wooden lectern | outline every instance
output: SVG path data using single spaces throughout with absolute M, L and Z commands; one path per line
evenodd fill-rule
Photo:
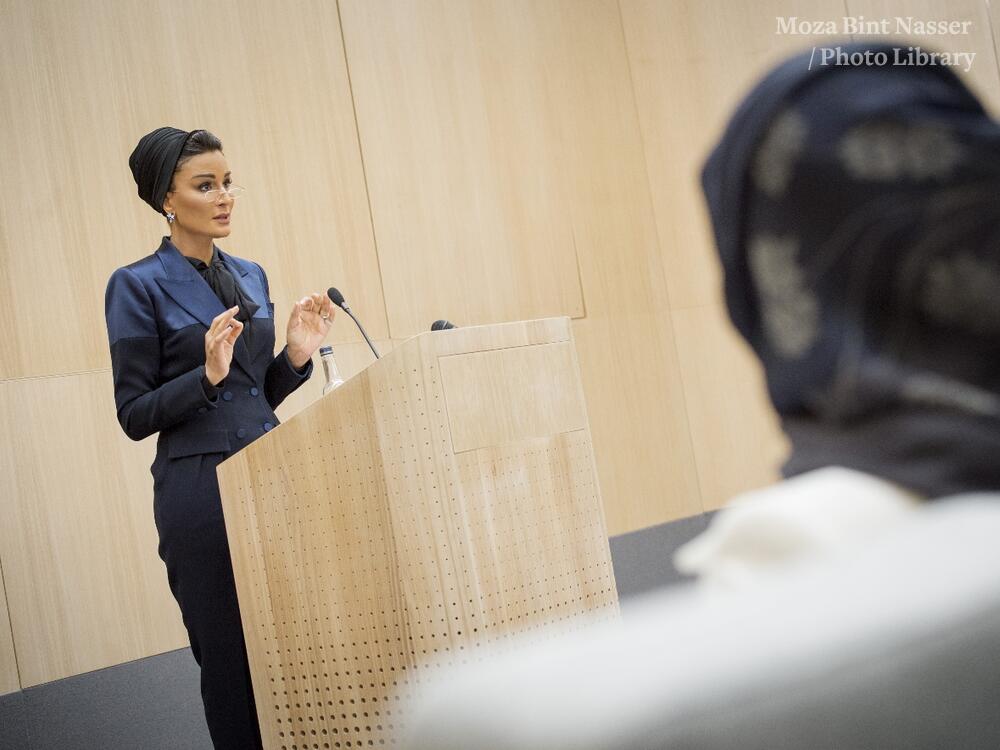
M 266 750 L 291 750 L 393 746 L 406 719 L 399 709 L 423 667 L 474 658 L 477 647 L 588 612 L 617 617 L 618 603 L 579 369 L 569 319 L 557 318 L 425 333 L 403 343 L 368 368 L 218 466 L 218 475 L 263 742 Z

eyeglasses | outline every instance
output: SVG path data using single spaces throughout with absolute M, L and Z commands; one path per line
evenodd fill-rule
M 224 194 L 233 199 L 235 199 L 245 192 L 245 188 L 236 185 L 232 185 L 227 188 L 211 189 L 202 193 L 206 202 L 213 202 L 219 199 Z

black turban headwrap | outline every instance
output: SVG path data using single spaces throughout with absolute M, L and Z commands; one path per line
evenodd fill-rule
M 162 206 L 170 186 L 177 163 L 188 137 L 195 131 L 186 132 L 172 127 L 161 127 L 142 137 L 129 158 L 129 165 L 138 188 L 138 195 L 157 212 L 165 215 Z
M 779 65 L 757 85 L 739 107 L 703 170 L 702 180 L 725 277 L 725 297 L 730 317 L 762 362 L 769 392 L 793 448 L 782 473 L 789 476 L 836 464 L 882 477 L 927 497 L 1000 489 L 1000 130 L 968 88 L 945 66 L 894 66 L 894 48 L 881 44 L 842 45 L 843 53 L 867 55 L 867 65 L 817 65 L 808 52 Z

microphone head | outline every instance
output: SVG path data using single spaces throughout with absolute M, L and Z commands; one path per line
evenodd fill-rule
M 345 306 L 345 299 L 342 293 L 338 289 L 331 287 L 327 291 L 328 296 L 335 305 L 342 308 Z
M 441 319 L 434 322 L 431 327 L 432 331 L 444 330 L 456 328 L 456 326 L 450 322 L 446 320 Z

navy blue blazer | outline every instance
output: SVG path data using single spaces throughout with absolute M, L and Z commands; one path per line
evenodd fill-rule
M 231 454 L 279 424 L 273 410 L 312 374 L 311 361 L 301 375 L 289 362 L 286 349 L 274 356 L 275 328 L 267 278 L 259 264 L 218 251 L 219 255 L 247 296 L 260 306 L 252 320 L 252 351 L 242 335 L 237 339 L 229 373 L 214 398 L 208 398 L 201 384 L 205 362 L 204 336 L 213 319 L 226 309 L 213 290 L 166 236 L 156 252 L 113 272 L 106 290 L 105 305 L 117 415 L 124 432 L 135 441 L 158 432 L 157 460 L 207 453 Z
M 224 305 L 199 273 L 166 237 L 155 253 L 114 271 L 108 283 L 105 302 L 117 415 L 124 432 L 135 441 L 159 432 L 155 460 L 150 468 L 153 478 L 153 515 L 170 588 L 180 607 L 194 657 L 202 668 L 202 690 L 210 731 L 219 747 L 260 747 L 252 721 L 255 711 L 216 470 L 219 463 L 278 424 L 274 409 L 312 374 L 311 362 L 300 375 L 292 366 L 284 349 L 274 357 L 275 328 L 267 278 L 258 264 L 219 251 L 220 257 L 244 292 L 258 307 L 251 322 L 253 337 L 242 335 L 236 340 L 230 372 L 210 399 L 201 381 L 205 371 L 205 334 L 213 319 L 224 311 Z

